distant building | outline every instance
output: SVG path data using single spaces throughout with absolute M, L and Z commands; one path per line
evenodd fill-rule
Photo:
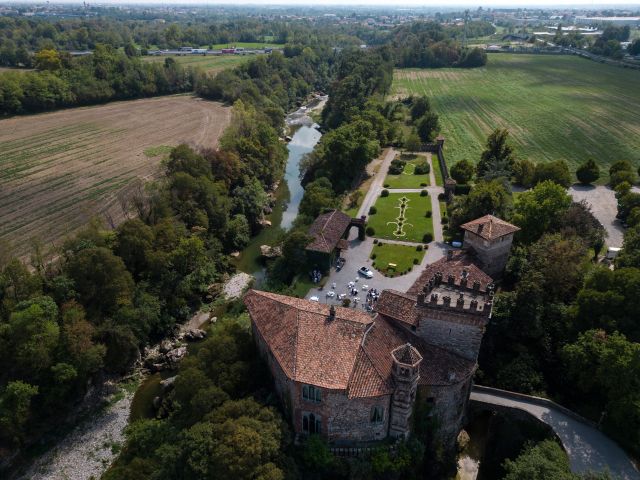
M 351 218 L 350 216 L 338 210 L 331 210 L 318 216 L 308 230 L 308 234 L 312 239 L 306 248 L 308 256 L 310 262 L 317 263 L 322 269 L 328 269 L 332 264 L 334 260 L 340 253 L 348 248 L 348 244 L 347 237 L 351 227 L 356 226 L 364 233 L 364 220 Z
M 406 438 L 411 432 L 416 408 L 437 419 L 437 438 L 445 448 L 452 448 L 463 425 L 482 337 L 491 316 L 494 288 L 493 278 L 480 267 L 486 264 L 493 272 L 506 262 L 513 234 L 518 228 L 494 217 L 485 217 L 467 224 L 466 250 L 449 251 L 447 256 L 429 265 L 406 293 L 390 290 L 383 291 L 372 313 L 252 290 L 243 298 L 251 318 L 255 340 L 274 377 L 275 389 L 297 436 L 319 434 L 334 446 L 352 446 L 388 438 Z
M 574 20 L 576 24 L 591 25 L 610 23 L 618 26 L 622 26 L 626 25 L 640 27 L 640 17 L 598 17 L 576 16 Z

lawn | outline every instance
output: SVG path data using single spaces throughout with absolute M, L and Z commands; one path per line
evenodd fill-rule
M 250 58 L 256 57 L 253 55 L 224 55 L 220 56 L 208 55 L 193 55 L 179 56 L 166 55 L 162 56 L 144 56 L 142 61 L 153 62 L 163 62 L 167 58 L 172 58 L 178 63 L 184 66 L 196 67 L 200 68 L 209 73 L 215 73 L 225 69 L 232 68 L 245 62 Z
M 434 172 L 435 182 L 437 186 L 443 186 L 443 178 L 442 171 L 440 166 L 440 162 L 437 155 L 432 155 L 432 163 L 434 170 Z M 446 161 L 446 156 L 445 159 Z
M 395 71 L 393 89 L 394 95 L 423 94 L 429 96 L 435 109 L 440 116 L 441 131 L 445 138 L 445 156 L 449 166 L 460 159 L 478 160 L 489 133 L 496 127 L 509 128 L 518 158 L 527 158 L 535 162 L 565 159 L 573 170 L 588 157 L 594 157 L 603 169 L 607 169 L 615 160 L 626 159 L 637 162 L 640 145 L 640 72 L 601 64 L 585 59 L 569 56 L 510 54 L 490 54 L 487 67 L 472 69 L 404 69 Z
M 427 217 L 426 212 L 431 212 L 431 200 L 429 196 L 421 197 L 419 193 L 390 193 L 388 197 L 378 197 L 375 206 L 377 213 L 369 216 L 368 226 L 374 229 L 374 237 L 379 238 L 417 242 L 423 242 L 423 236 L 427 233 L 433 234 L 433 226 L 431 217 Z M 404 211 L 402 212 L 401 203 L 403 198 L 406 199 Z
M 388 174 L 385 179 L 384 184 L 393 189 L 416 189 L 430 184 L 429 178 L 429 174 L 416 175 L 414 171 L 416 164 L 428 161 L 425 155 L 409 155 L 414 159 L 408 160 L 402 173 L 398 175 L 392 175 Z
M 370 257 L 374 260 L 372 264 L 374 268 L 384 274 L 392 276 L 401 275 L 408 272 L 422 261 L 425 253 L 424 249 L 417 251 L 418 247 L 384 243 L 384 244 L 374 244 Z M 388 264 L 395 264 L 395 267 L 391 266 Z

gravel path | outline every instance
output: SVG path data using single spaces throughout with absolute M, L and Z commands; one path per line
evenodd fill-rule
M 36 460 L 21 478 L 25 480 L 88 480 L 92 478 L 98 479 L 107 469 L 115 459 L 124 440 L 124 430 L 127 425 L 133 393 L 125 393 L 125 397 L 89 419 L 75 429 L 55 447 Z
M 232 299 L 240 297 L 245 289 L 248 287 L 253 279 L 253 276 L 243 272 L 239 272 L 234 275 L 224 284 L 223 291 L 224 295 L 229 299 Z

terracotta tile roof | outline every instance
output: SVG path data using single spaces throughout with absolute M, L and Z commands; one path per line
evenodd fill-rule
M 376 312 L 383 314 L 398 321 L 411 325 L 417 325 L 418 316 L 416 310 L 416 296 L 411 295 L 399 292 L 395 290 L 383 290 L 376 304 Z
M 485 215 L 485 216 L 462 225 L 461 228 L 470 232 L 474 233 L 487 240 L 494 240 L 503 236 L 519 231 L 520 228 L 496 217 L 492 215 Z
M 422 360 L 422 356 L 419 353 L 410 343 L 407 343 L 393 350 L 392 354 L 397 362 L 404 364 L 413 366 Z
M 442 273 L 442 281 L 447 284 L 449 276 L 453 276 L 454 280 L 454 286 L 461 288 L 460 283 L 463 278 L 463 272 L 466 272 L 466 281 L 468 288 L 471 288 L 476 281 L 480 283 L 479 292 L 486 292 L 488 285 L 493 283 L 493 279 L 476 265 L 473 257 L 463 251 L 455 251 L 450 259 L 445 257 L 427 266 L 415 282 L 406 293 L 410 296 L 416 296 L 423 291 L 424 286 L 428 284 L 429 280 L 437 273 Z
M 350 216 L 338 210 L 332 210 L 332 211 L 319 215 L 309 229 L 308 233 L 313 239 L 306 247 L 307 250 L 329 253 L 335 249 L 352 220 Z
M 336 307 L 334 320 L 329 320 L 330 310 L 327 305 L 265 292 L 250 290 L 245 296 L 244 300 L 255 326 L 287 376 L 297 382 L 306 383 L 326 388 L 346 391 L 349 397 L 371 397 L 392 394 L 394 386 L 392 373 L 393 363 L 392 352 L 396 351 L 404 359 L 406 352 L 408 361 L 417 361 L 419 355 L 424 359 L 420 364 L 420 383 L 427 385 L 451 385 L 467 378 L 475 372 L 475 362 L 467 360 L 443 349 L 429 345 L 408 331 L 396 325 L 384 315 L 377 315 L 374 320 L 368 315 L 353 309 Z M 406 349 L 408 343 L 414 348 Z
M 330 306 L 306 300 L 265 292 L 250 290 L 245 296 L 244 301 L 251 315 L 253 322 L 287 376 L 296 381 L 331 389 L 346 389 L 352 373 L 358 351 L 366 330 L 373 322 L 372 318 L 365 313 L 352 309 L 336 307 L 334 320 L 329 319 Z

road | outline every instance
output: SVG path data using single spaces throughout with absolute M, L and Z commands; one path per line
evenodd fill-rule
M 617 479 L 632 480 L 640 480 L 640 473 L 623 450 L 613 441 L 596 428 L 566 413 L 565 409 L 547 400 L 479 386 L 475 386 L 470 397 L 471 401 L 490 405 L 523 410 L 552 428 L 560 440 L 570 460 L 571 470 L 575 473 L 585 473 L 591 471 L 601 472 L 607 470 Z
M 327 282 L 324 289 L 312 288 L 305 298 L 316 296 L 324 303 L 341 303 L 337 298 L 337 294 L 347 293 L 349 282 L 356 282 L 361 292 L 359 299 L 364 299 L 366 295 L 362 293 L 362 285 L 381 291 L 385 289 L 394 289 L 405 293 L 415 282 L 426 266 L 442 258 L 446 253 L 448 246 L 444 244 L 438 195 L 444 192 L 443 187 L 436 186 L 430 154 L 429 161 L 431 165 L 430 182 L 431 186 L 427 187 L 432 205 L 432 215 L 434 230 L 434 240 L 430 243 L 421 263 L 413 268 L 411 272 L 401 276 L 390 278 L 384 276 L 371 267 L 372 261 L 369 256 L 373 248 L 373 237 L 368 237 L 363 241 L 358 240 L 356 228 L 352 228 L 349 238 L 349 248 L 341 254 L 346 260 L 344 267 L 339 272 L 332 268 Z M 382 190 L 389 165 L 398 152 L 391 148 L 383 153 L 382 162 L 378 159 L 373 161 L 370 165 L 376 165 L 377 170 L 367 169 L 374 177 L 358 212 L 358 217 L 368 214 L 370 206 L 374 205 Z M 371 269 L 373 273 L 373 278 L 366 279 L 358 275 L 357 271 L 362 265 Z M 416 246 L 420 243 L 400 241 L 384 240 L 385 243 L 395 243 Z M 423 189 L 389 189 L 390 192 L 419 192 Z M 332 298 L 325 295 L 330 291 L 335 291 L 336 295 Z M 330 288 L 335 283 L 336 289 Z M 362 308 L 360 303 L 358 308 Z

